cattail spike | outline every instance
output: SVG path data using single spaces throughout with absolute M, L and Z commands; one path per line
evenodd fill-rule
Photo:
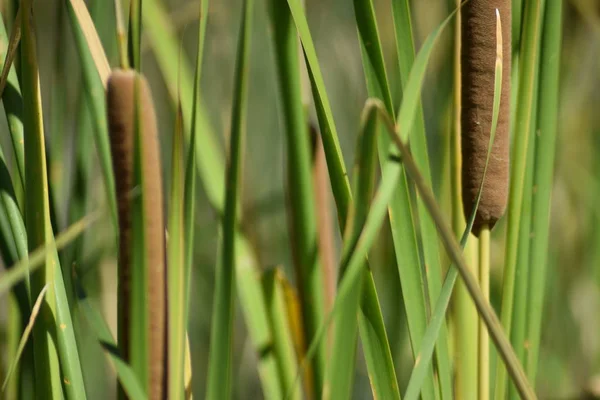
M 462 135 L 462 185 L 463 205 L 465 216 L 469 218 L 477 199 L 486 163 L 493 111 L 495 68 L 497 53 L 497 12 L 502 20 L 502 82 L 500 108 L 495 136 L 480 200 L 473 227 L 473 234 L 478 235 L 483 225 L 487 225 L 491 229 L 504 213 L 507 203 L 509 172 L 510 86 L 511 50 L 511 0 L 471 0 L 462 7 L 461 62 L 462 90 L 462 109 L 461 113 Z
M 141 276 L 145 276 L 147 292 L 144 297 L 148 301 L 145 306 L 147 318 L 148 345 L 147 386 L 150 399 L 162 399 L 165 392 L 166 295 L 165 246 L 161 170 L 156 117 L 149 87 L 145 79 L 135 71 L 115 70 L 109 78 L 107 92 L 107 108 L 113 164 L 116 181 L 120 236 L 119 243 L 119 346 L 125 360 L 130 361 L 132 340 L 131 310 L 134 269 L 133 241 L 143 236 L 144 246 L 143 260 L 134 261 L 143 263 L 145 271 Z M 144 228 L 143 232 L 134 235 L 132 222 L 134 205 L 142 208 L 141 212 Z M 135 185 L 141 186 L 142 202 L 132 202 L 132 191 Z M 138 164 L 140 181 L 135 178 L 136 163 Z

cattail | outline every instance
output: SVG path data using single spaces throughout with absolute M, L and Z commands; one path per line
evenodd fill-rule
M 147 281 L 146 306 L 148 321 L 148 392 L 151 399 L 163 399 L 165 379 L 164 370 L 166 331 L 165 327 L 166 315 L 165 256 L 163 208 L 161 174 L 156 119 L 150 90 L 145 79 L 133 71 L 116 70 L 111 75 L 108 82 L 107 97 L 107 106 L 113 164 L 115 176 L 119 218 L 120 240 L 119 249 L 119 346 L 125 359 L 129 361 L 131 356 L 131 336 L 132 269 L 134 240 L 138 239 L 140 235 L 134 236 L 132 222 L 134 205 L 142 208 L 141 213 L 143 220 L 144 256 L 146 268 L 145 274 Z M 132 200 L 132 189 L 139 184 L 142 192 L 142 202 L 137 202 Z M 138 163 L 141 182 L 137 182 L 134 174 L 136 161 Z M 137 158 L 135 148 L 137 142 L 140 147 Z M 136 141 L 135 133 L 140 132 Z
M 475 235 L 479 235 L 481 228 L 486 225 L 491 229 L 506 209 L 508 190 L 509 168 L 510 87 L 511 45 L 511 0 L 471 0 L 462 7 L 461 53 L 462 99 L 461 121 L 462 125 L 462 185 L 463 207 L 466 218 L 470 217 L 476 202 L 486 162 L 493 111 L 494 88 L 497 36 L 496 31 L 497 20 L 496 9 L 500 12 L 502 31 L 502 83 L 500 107 L 497 127 L 479 205 L 472 230 Z

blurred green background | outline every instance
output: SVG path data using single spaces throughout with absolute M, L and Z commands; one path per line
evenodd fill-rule
M 600 394 L 600 0 L 569 0 L 565 2 L 557 155 L 552 203 L 549 267 L 538 388 L 541 397 L 552 399 L 579 398 L 583 391 Z M 286 210 L 285 146 L 278 104 L 273 49 L 264 1 L 257 1 L 252 45 L 247 134 L 243 171 L 242 226 L 253 245 L 262 269 L 282 266 L 293 282 Z M 73 38 L 60 0 L 38 0 L 35 5 L 42 91 L 52 187 L 57 203 L 58 230 L 64 229 L 71 204 L 67 188 L 74 184 L 72 148 L 80 137 L 90 133 L 77 127 L 82 83 Z M 307 15 L 330 99 L 346 164 L 352 165 L 360 114 L 367 96 L 352 5 L 349 0 L 306 0 Z M 202 81 L 202 99 L 213 127 L 224 148 L 229 130 L 235 52 L 242 0 L 214 0 L 210 2 Z M 197 197 L 196 240 L 189 328 L 195 391 L 199 397 L 205 390 L 218 233 L 218 220 L 199 184 Z M 436 195 L 448 210 L 449 172 L 444 168 L 448 155 L 452 36 L 449 29 L 437 46 L 428 68 L 423 100 Z M 390 237 L 383 232 L 372 255 L 372 265 L 402 389 L 413 365 L 404 317 L 396 312 L 403 309 L 399 282 L 380 277 L 397 274 Z M 108 219 L 85 234 L 85 256 L 75 268 L 85 287 L 97 300 L 113 328 L 116 321 L 116 252 Z M 153 45 L 144 35 L 142 69 L 150 83 L 158 113 L 165 189 L 169 188 L 170 148 L 174 122 L 174 107 L 153 52 Z M 259 399 L 262 395 L 257 373 L 256 356 L 246 334 L 239 306 L 234 329 L 234 398 Z M 181 57 L 171 61 L 194 67 L 199 0 L 157 0 L 165 9 L 181 43 Z M 88 393 L 95 399 L 110 398 L 112 381 L 102 351 L 82 326 L 84 375 L 92 388 Z M 401 100 L 389 0 L 374 1 L 396 105 Z M 450 11 L 448 0 L 412 0 L 417 45 Z M 118 65 L 112 0 L 88 0 L 97 27 L 112 66 Z M 502 222 L 492 235 L 492 294 L 495 305 L 499 300 L 504 232 Z M 364 361 L 359 354 L 355 383 L 355 399 L 370 398 L 371 392 Z M 98 163 L 89 184 L 96 196 L 90 210 L 102 202 L 103 190 Z M 0 349 L 4 343 L 8 297 L 0 297 Z M 11 147 L 5 117 L 0 118 L 0 142 L 5 150 Z M 12 0 L 2 1 L 4 22 L 11 27 Z M 0 361 L 6 364 L 5 352 L 0 350 Z M 160 28 L 144 24 L 145 31 Z

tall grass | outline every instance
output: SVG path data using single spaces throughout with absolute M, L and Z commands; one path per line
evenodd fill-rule
M 557 0 L 512 1 L 512 18 L 485 16 L 490 33 L 466 29 L 471 13 L 497 3 L 484 0 L 306 2 L 299 0 L 188 0 L 0 1 L 1 95 L 6 117 L 0 137 L 0 255 L 6 268 L 0 271 L 0 297 L 11 307 L 0 309 L 0 371 L 7 399 L 187 398 L 346 399 L 354 398 L 443 400 L 466 399 L 546 398 L 550 394 L 594 393 L 598 351 L 590 337 L 600 322 L 580 316 L 589 308 L 595 311 L 598 281 L 583 289 L 574 278 L 584 269 L 566 265 L 591 249 L 594 235 L 576 212 L 597 182 L 597 170 L 589 173 L 590 186 L 577 182 L 592 163 L 568 149 L 598 148 L 588 132 L 598 132 L 597 96 L 583 88 L 599 84 L 596 76 L 585 72 L 598 66 L 585 58 L 582 43 L 598 46 L 593 14 L 576 14 L 592 2 L 578 1 L 577 8 Z M 486 177 L 509 176 L 508 210 L 485 219 L 495 192 Z M 481 44 L 497 56 L 478 77 L 463 68 L 479 63 L 461 45 Z M 569 106 L 568 101 L 579 95 L 588 100 L 589 108 Z M 496 147 L 511 142 L 508 166 Z M 474 163 L 467 144 L 477 142 L 479 152 Z M 452 297 L 456 296 L 456 313 L 447 313 Z M 93 354 L 105 354 L 105 359 L 87 360 Z M 548 280 L 561 292 L 546 289 Z M 478 245 L 477 258 L 467 248 Z M 509 79 L 513 95 L 504 90 Z

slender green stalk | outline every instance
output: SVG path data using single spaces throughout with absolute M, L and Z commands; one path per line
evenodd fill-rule
M 512 168 L 510 179 L 506 252 L 503 282 L 502 305 L 501 319 L 505 332 L 511 332 L 513 312 L 515 279 L 519 239 L 520 224 L 524 191 L 525 171 L 527 156 L 527 150 L 533 112 L 535 75 L 537 70 L 539 41 L 541 33 L 544 0 L 534 0 L 526 2 L 523 23 L 524 30 L 521 45 L 519 88 L 511 166 Z M 499 362 L 496 368 L 495 395 L 496 400 L 504 400 L 506 392 L 506 370 Z
M 454 290 L 455 322 L 454 336 L 455 348 L 454 354 L 456 375 L 454 393 L 457 398 L 466 399 L 475 399 L 478 395 L 478 355 L 474 348 L 473 344 L 479 340 L 479 327 L 477 311 L 469 297 L 467 290 L 463 282 L 459 279 Z M 460 237 L 467 222 L 464 217 L 462 197 L 461 142 L 461 39 L 461 32 L 462 16 L 459 12 L 456 17 L 454 29 L 453 64 L 453 80 L 452 113 L 450 148 L 450 183 L 452 210 L 452 225 L 455 236 Z M 474 237 L 465 245 L 467 260 L 473 261 L 475 249 L 473 245 Z M 453 0 L 449 3 L 452 9 L 460 6 L 461 0 Z M 472 262 L 472 272 L 476 274 L 476 263 Z
M 78 288 L 79 296 L 79 306 L 84 318 L 85 318 L 95 332 L 97 339 L 101 344 L 115 371 L 119 382 L 124 391 L 131 400 L 143 400 L 148 398 L 145 392 L 130 365 L 123 359 L 119 353 L 118 347 L 106 322 L 99 311 L 86 294 L 84 289 L 80 284 Z
M 429 304 L 435 304 L 440 293 L 441 289 L 442 270 L 440 260 L 439 242 L 435 226 L 424 206 L 423 201 L 417 198 L 417 209 L 420 223 L 426 276 L 425 286 L 429 295 Z M 408 77 L 414 63 L 414 45 L 409 0 L 392 1 L 392 12 L 396 37 L 401 80 L 405 90 Z M 431 177 L 423 112 L 420 100 L 416 105 L 417 109 L 414 118 L 414 125 L 411 135 L 411 149 L 414 153 L 417 164 L 427 183 L 431 185 Z M 453 396 L 448 345 L 448 335 L 446 325 L 443 323 L 436 348 L 436 361 L 441 398 L 449 400 Z M 417 344 L 414 348 L 418 348 Z
M 273 269 L 265 273 L 262 278 L 266 302 L 269 312 L 269 318 L 273 333 L 273 344 L 278 366 L 280 384 L 277 393 L 266 393 L 266 397 L 274 399 L 281 398 L 288 398 L 292 400 L 298 400 L 302 399 L 302 391 L 300 386 L 295 386 L 294 381 L 298 368 L 293 342 L 291 328 L 288 322 L 287 310 L 285 296 L 285 279 L 282 272 L 278 269 Z
M 143 0 L 130 0 L 129 21 L 128 44 L 128 52 L 129 64 L 134 69 L 141 73 L 141 47 L 142 25 L 142 8 Z
M 84 88 L 90 108 L 93 122 L 95 143 L 99 159 L 105 187 L 105 191 L 115 231 L 118 227 L 114 177 L 111 162 L 111 155 L 106 118 L 106 105 L 104 100 L 105 96 L 103 82 L 96 67 L 93 56 L 87 43 L 84 33 L 77 17 L 76 11 L 71 0 L 65 0 L 71 27 L 74 37 L 81 64 Z
M 2 98 L 7 118 L 10 135 L 17 166 L 19 179 L 18 181 L 21 188 L 24 188 L 25 181 L 24 160 L 23 121 L 22 123 L 23 106 L 21 95 L 21 91 L 14 65 L 8 70 L 7 81 L 8 89 L 2 91 Z M 0 41 L 4 42 L 8 42 L 5 26 L 1 17 L 0 19 Z M 3 46 L 0 52 L 0 59 L 6 60 L 8 49 Z
M 121 69 L 129 69 L 129 61 L 127 51 L 127 37 L 123 17 L 123 8 L 121 0 L 114 0 L 114 4 L 116 24 L 116 28 L 117 44 L 119 56 L 119 61 Z
M 529 262 L 530 254 L 532 211 L 533 183 L 535 148 L 537 140 L 535 132 L 536 132 L 537 115 L 538 89 L 538 80 L 536 76 L 534 103 L 532 121 L 531 119 L 532 126 L 529 132 L 530 136 L 528 149 L 524 187 L 524 195 L 520 225 L 518 252 L 515 279 L 514 312 L 512 319 L 511 340 L 512 345 L 522 364 L 525 365 L 525 356 L 528 345 L 525 338 L 526 334 L 528 300 L 530 266 Z M 509 399 L 518 399 L 518 395 L 512 383 L 509 388 Z
M 345 232 L 349 205 L 352 201 L 349 184 L 339 146 L 337 134 L 328 97 L 303 8 L 298 0 L 289 0 L 288 4 L 301 41 L 310 80 L 322 137 L 322 141 L 334 196 L 337 207 L 338 222 L 341 232 Z M 368 370 L 371 378 L 371 386 L 375 397 L 382 396 L 386 398 L 399 398 L 399 392 L 397 388 L 393 361 L 374 282 L 372 273 L 368 269 L 365 275 L 364 288 L 358 325 Z M 318 344 L 326 323 L 320 326 L 317 340 L 313 340 L 311 346 Z M 310 347 L 307 354 L 308 358 L 312 352 Z
M 544 294 L 547 269 L 549 227 L 549 215 L 556 141 L 559 97 L 559 77 L 562 34 L 562 14 L 563 2 L 558 0 L 547 0 L 545 9 L 542 48 L 540 63 L 540 75 L 538 125 L 539 139 L 535 150 L 534 177 L 534 185 L 536 189 L 533 195 L 532 214 L 532 239 L 530 255 L 529 300 L 527 315 L 528 322 L 526 339 L 529 344 L 526 361 L 526 368 L 529 380 L 535 382 L 537 373 Z
M 354 171 L 355 184 L 354 189 L 354 201 L 348 214 L 349 219 L 344 236 L 344 246 L 338 279 L 343 279 L 349 257 L 357 241 L 365 221 L 373 191 L 376 154 L 376 144 L 378 125 L 377 108 L 368 103 L 362 116 L 361 130 L 357 145 L 357 154 Z M 359 308 L 363 283 L 363 279 L 359 278 L 352 288 L 353 296 L 349 296 L 344 302 L 340 303 L 339 309 L 334 318 L 334 332 L 333 349 L 327 372 L 326 383 L 323 392 L 323 398 L 350 398 L 354 373 L 357 332 L 357 324 L 356 315 Z
M 307 358 L 311 357 L 323 336 L 337 309 L 337 305 L 351 293 L 351 289 L 363 271 L 361 267 L 373 243 L 386 216 L 389 204 L 395 192 L 397 183 L 403 170 L 395 154 L 395 147 L 390 147 L 391 156 L 384 167 L 383 180 L 375 196 L 366 222 L 358 242 L 348 263 L 347 270 L 343 279 L 339 282 L 337 295 L 332 310 L 327 317 L 324 324 L 319 328 L 319 332 L 308 348 Z M 407 83 L 406 95 L 403 99 L 403 103 L 400 109 L 400 117 L 396 126 L 402 126 L 401 134 L 403 140 L 408 139 L 408 134 L 411 130 L 420 95 L 420 90 L 424 77 L 425 69 L 435 43 L 455 13 L 452 13 L 440 26 L 429 35 L 417 57 Z M 296 22 L 303 43 L 305 54 L 308 54 L 307 49 L 312 49 L 314 52 L 314 47 L 306 47 L 306 43 L 311 43 L 305 19 L 298 9 L 292 12 Z M 346 215 L 348 210 L 341 206 L 334 189 L 338 206 L 338 215 Z M 374 104 L 381 110 L 386 110 L 378 101 L 373 100 Z M 313 88 L 322 88 L 322 85 L 314 85 Z M 293 0 L 289 0 L 290 6 L 294 6 Z M 319 96 L 322 90 L 315 90 Z M 388 368 L 393 371 L 393 363 Z M 409 235 L 415 236 L 412 229 Z M 389 356 L 389 345 L 386 351 Z M 310 59 L 307 58 L 310 68 Z M 393 126 L 393 122 L 387 122 Z
M 489 364 L 490 360 L 489 353 L 489 336 L 484 321 L 479 322 L 478 353 L 479 357 L 478 362 L 479 369 L 478 378 L 478 399 L 483 400 L 488 400 L 490 397 L 490 389 L 489 384 L 490 380 L 489 371 Z M 490 298 L 490 229 L 485 225 L 480 232 L 479 241 L 479 283 L 484 299 L 489 302 Z
M 297 275 L 302 307 L 303 324 L 305 338 L 309 341 L 313 340 L 317 328 L 322 324 L 324 313 L 324 289 L 323 276 L 318 257 L 314 254 L 318 239 L 317 235 L 315 198 L 311 172 L 312 168 L 310 145 L 302 102 L 300 73 L 298 55 L 298 40 L 290 13 L 285 3 L 275 0 L 270 3 L 270 10 L 281 101 L 283 105 L 288 161 L 289 188 L 290 192 L 291 230 L 290 237 L 293 238 L 294 262 Z M 325 356 L 326 342 L 324 341 L 317 352 L 312 367 L 316 393 L 315 398 L 322 391 L 325 372 Z
M 390 222 L 396 257 L 405 304 L 413 355 L 417 356 L 416 352 L 420 345 L 427 323 L 427 304 L 425 298 L 423 277 L 421 273 L 421 265 L 410 201 L 410 195 L 406 178 L 403 171 L 399 186 L 389 207 Z M 380 99 L 384 102 L 387 112 L 391 115 L 395 115 L 391 97 L 373 8 L 369 1 L 354 1 L 355 13 L 359 34 L 363 64 L 369 95 Z M 380 135 L 378 139 L 379 145 L 379 157 L 382 168 L 386 164 L 389 154 L 390 138 L 386 135 Z M 433 369 L 429 372 L 427 383 L 423 388 L 423 395 L 425 399 L 434 399 L 435 385 Z
M 184 195 L 184 233 L 186 241 L 185 246 L 185 274 L 188 284 L 186 288 L 185 303 L 185 319 L 188 320 L 189 314 L 189 296 L 194 247 L 195 229 L 196 180 L 196 143 L 200 128 L 198 120 L 199 116 L 200 85 L 204 50 L 205 33 L 207 24 L 208 0 L 202 0 L 200 9 L 195 71 L 194 80 L 191 122 L 190 129 L 190 144 L 187 153 L 187 159 L 185 168 Z
M 172 145 L 171 192 L 169 208 L 168 231 L 168 269 L 168 322 L 168 399 L 184 399 L 184 356 L 187 325 L 187 317 L 186 297 L 188 284 L 187 280 L 185 256 L 184 211 L 183 144 L 182 120 L 180 107 L 178 107 L 175 128 Z
M 194 90 L 199 93 L 200 86 L 194 82 L 194 77 L 183 55 L 179 58 L 179 42 L 166 12 L 157 0 L 144 0 L 144 18 L 148 42 L 155 54 L 159 67 L 167 85 L 169 96 L 175 105 L 181 99 L 184 126 L 190 126 L 194 115 L 194 129 L 184 131 L 186 142 L 190 144 L 193 137 L 196 143 L 188 148 L 196 153 L 193 158 L 188 157 L 186 182 L 192 172 L 189 168 L 192 164 L 199 175 L 202 186 L 210 204 L 219 216 L 224 214 L 225 177 L 224 156 L 199 96 L 194 94 Z M 263 387 L 273 387 L 278 379 L 276 365 L 272 352 L 263 353 L 264 349 L 269 348 L 272 341 L 272 335 L 268 320 L 264 296 L 257 270 L 257 257 L 247 239 L 236 229 L 235 248 L 237 289 L 249 335 L 255 349 L 261 356 L 259 364 L 259 374 Z M 190 205 L 195 199 L 196 192 L 188 188 L 186 183 L 187 199 L 185 209 L 189 210 Z M 208 1 L 202 1 L 201 14 L 207 16 Z M 193 219 L 186 216 L 187 231 L 194 228 Z M 200 31 L 205 32 L 206 16 L 199 26 Z M 202 33 L 198 45 L 203 47 L 204 33 Z M 181 60 L 179 65 L 172 62 L 175 58 Z M 186 250 L 191 259 L 191 247 Z M 194 131 L 195 138 L 188 133 Z M 201 66 L 199 59 L 196 67 Z
M 36 375 L 36 385 L 40 390 L 37 395 L 63 396 L 62 382 L 69 382 L 64 385 L 66 397 L 70 399 L 86 399 L 77 347 L 75 341 L 71 316 L 56 250 L 53 244 L 53 236 L 50 218 L 44 137 L 42 118 L 41 97 L 39 82 L 39 73 L 31 13 L 22 13 L 22 86 L 23 90 L 26 175 L 26 225 L 29 249 L 33 250 L 41 245 L 50 246 L 51 251 L 46 254 L 44 268 L 32 276 L 31 294 L 37 296 L 44 286 L 48 285 L 48 293 L 42 311 L 45 323 L 34 325 L 34 340 Z
M 239 178 L 242 161 L 243 143 L 246 120 L 247 94 L 248 84 L 248 66 L 250 55 L 250 44 L 253 9 L 253 0 L 245 0 L 242 13 L 239 35 L 237 57 L 234 82 L 234 97 L 232 114 L 229 159 L 226 177 L 225 208 L 222 230 L 223 236 L 216 273 L 215 290 L 209 359 L 209 372 L 206 398 L 210 400 L 228 399 L 231 395 L 232 385 L 232 352 L 233 326 L 236 263 L 235 256 L 236 242 L 235 238 L 238 202 Z
M 394 142 L 401 152 L 403 160 L 407 170 L 424 199 L 425 203 L 437 226 L 443 243 L 451 257 L 464 281 L 469 292 L 497 347 L 499 352 L 510 372 L 511 376 L 515 381 L 520 395 L 525 399 L 535 399 L 536 397 L 514 352 L 506 336 L 503 332 L 501 324 L 489 303 L 485 300 L 477 282 L 471 273 L 461 253 L 461 248 L 454 237 L 450 228 L 446 223 L 443 215 L 436 204 L 432 191 L 427 186 L 406 146 L 398 134 L 393 133 Z
M 424 379 L 426 370 L 430 364 L 435 342 L 442 324 L 450 298 L 458 273 L 457 269 L 451 265 L 444 282 L 440 296 L 435 306 L 431 321 L 424 336 L 422 344 L 417 356 L 418 361 L 411 375 L 405 398 L 412 399 L 416 398 Z M 502 55 L 502 33 L 500 17 L 497 14 L 496 39 L 496 55 L 493 106 L 489 140 L 485 164 L 475 203 L 466 227 L 462 233 L 460 245 L 463 249 L 467 242 L 475 220 L 482 194 L 486 175 L 494 143 L 500 110 L 503 62 Z M 457 388 L 461 395 L 467 394 L 468 398 L 476 398 L 477 386 L 469 382 L 458 382 L 463 385 Z M 457 223 L 461 223 L 463 213 L 461 205 L 455 205 L 455 213 L 460 213 L 458 219 L 456 215 L 453 222 L 455 230 Z M 468 373 L 474 375 L 472 379 L 477 383 L 477 369 L 473 370 L 469 369 Z M 456 152 L 455 157 L 459 157 L 460 152 L 456 142 L 455 147 Z M 478 348 L 471 343 L 467 351 L 471 348 Z M 469 291 L 469 287 L 465 284 L 465 290 Z M 400 146 L 401 144 L 397 138 L 396 143 Z M 477 365 L 476 359 L 473 364 Z M 471 352 L 476 354 L 476 350 Z

